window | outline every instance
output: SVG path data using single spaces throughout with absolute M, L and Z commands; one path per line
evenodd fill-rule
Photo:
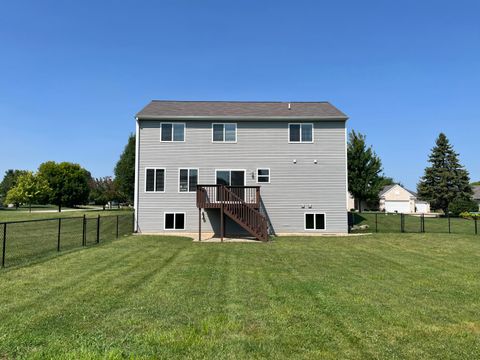
M 179 172 L 179 192 L 194 192 L 196 191 L 196 187 L 198 183 L 198 169 L 180 169 Z
M 148 168 L 146 169 L 145 190 L 147 192 L 164 192 L 165 188 L 165 169 Z
M 306 213 L 305 216 L 305 230 L 325 230 L 325 214 L 321 213 Z
M 261 168 L 257 169 L 257 183 L 270 183 L 270 169 L 265 168 L 261 169 L 259 169 Z
M 289 124 L 289 142 L 296 143 L 312 143 L 313 141 L 313 124 L 309 124 L 304 123 L 300 124 Z
M 160 123 L 161 136 L 161 142 L 183 142 L 185 139 L 185 123 Z
M 185 228 L 185 213 L 165 213 L 164 220 L 164 230 L 184 230 Z
M 237 124 L 233 123 L 226 123 L 224 124 L 212 124 L 212 141 L 215 142 L 236 142 L 237 140 L 237 135 L 236 137 L 237 129 Z

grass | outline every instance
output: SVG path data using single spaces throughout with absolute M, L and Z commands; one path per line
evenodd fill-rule
M 384 233 L 401 232 L 401 215 L 397 214 L 392 214 L 378 213 L 377 217 L 378 231 L 380 233 Z M 461 218 L 450 218 L 450 229 L 451 233 L 468 235 L 475 234 L 475 221 Z M 444 217 L 435 218 L 425 217 L 425 233 L 448 233 L 449 229 L 448 218 Z M 369 225 L 368 229 L 361 231 L 355 230 L 355 232 L 370 232 L 375 231 L 376 227 L 375 222 L 375 213 L 355 213 L 355 225 Z M 405 215 L 405 232 L 416 233 L 420 232 L 420 228 L 421 216 Z M 480 223 L 477 223 L 478 230 L 480 233 Z
M 480 288 L 479 275 L 480 237 L 442 234 L 378 234 L 351 238 L 279 238 L 270 243 L 248 244 L 212 244 L 192 243 L 189 239 L 151 236 L 132 236 L 103 246 L 93 247 L 30 266 L 0 271 L 0 358 L 63 358 L 76 359 L 107 358 L 231 358 L 242 359 L 263 358 L 332 359 L 387 358 L 424 359 L 480 357 Z
M 101 216 L 112 215 L 116 215 L 129 214 L 133 213 L 132 210 L 126 209 L 97 210 L 91 210 L 85 209 L 85 210 L 54 212 L 46 212 L 32 211 L 32 213 L 28 212 L 28 210 L 22 209 L 17 210 L 13 209 L 0 209 L 0 222 L 16 221 L 29 220 L 39 219 L 56 218 L 80 217 L 84 215 L 84 214 L 89 217 L 95 217 L 100 214 Z
M 60 251 L 64 252 L 83 247 L 83 213 L 73 212 L 60 213 L 61 217 L 60 224 L 58 219 L 59 214 L 42 214 L 42 220 L 27 218 L 27 222 L 23 222 L 24 216 L 19 216 L 13 219 L 20 221 L 7 223 L 6 228 L 5 267 L 24 265 L 44 258 L 58 255 L 58 237 L 60 225 Z M 126 211 L 99 211 L 99 212 L 86 212 L 85 237 L 86 245 L 97 245 L 97 235 L 98 215 L 100 215 L 98 241 L 101 243 L 115 239 L 117 231 L 117 214 L 118 216 L 118 236 L 132 233 L 133 221 L 132 212 Z M 0 255 L 3 248 L 4 224 L 0 224 Z

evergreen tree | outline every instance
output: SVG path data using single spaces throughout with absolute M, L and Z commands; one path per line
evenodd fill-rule
M 381 189 L 386 183 L 385 177 L 381 176 L 382 167 L 380 158 L 376 155 L 371 146 L 367 148 L 366 143 L 366 137 L 352 130 L 349 135 L 349 139 L 347 147 L 348 165 L 348 181 L 349 191 L 355 199 L 355 208 L 361 211 L 367 201 L 378 202 L 378 195 Z
M 421 179 L 417 187 L 419 197 L 430 202 L 432 209 L 440 209 L 447 213 L 450 204 L 455 200 L 469 200 L 473 194 L 471 186 L 468 172 L 460 163 L 457 155 L 445 134 L 440 133 L 436 141 L 436 146 L 432 149 L 428 160 L 430 164 L 425 170 L 425 174 Z
M 115 179 L 114 181 L 118 192 L 121 197 L 123 201 L 126 201 L 132 204 L 134 199 L 135 175 L 135 135 L 131 134 L 126 145 L 122 154 L 114 169 Z

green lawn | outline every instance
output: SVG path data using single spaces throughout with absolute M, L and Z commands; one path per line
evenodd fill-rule
M 33 220 L 27 216 L 27 220 L 35 221 L 21 221 L 26 217 L 19 213 L 16 222 L 6 223 L 6 234 L 5 267 L 23 265 L 49 257 L 58 255 L 58 233 L 60 224 L 60 251 L 63 252 L 82 247 L 83 243 L 83 212 L 66 212 L 60 214 L 62 220 L 58 220 L 59 213 L 52 214 L 48 213 L 40 217 L 45 220 L 35 220 L 39 214 L 33 214 Z M 129 211 L 100 211 L 96 212 L 86 212 L 85 235 L 86 246 L 97 245 L 97 235 L 98 215 L 100 215 L 98 238 L 99 243 L 114 240 L 117 236 L 117 216 L 118 218 L 118 235 L 132 234 L 133 228 L 133 213 Z M 4 224 L 0 224 L 0 257 L 3 246 Z
M 63 217 L 61 218 L 72 217 L 77 217 L 85 215 L 89 217 L 96 217 L 99 213 L 101 216 L 112 215 L 130 214 L 134 212 L 128 209 L 124 209 L 101 210 L 87 210 L 89 209 L 74 211 L 50 212 L 36 211 L 32 211 L 32 213 L 25 209 L 0 209 L 0 222 L 16 221 L 23 220 L 42 219 Z M 45 209 L 48 210 L 55 210 L 53 209 Z
M 355 232 L 375 232 L 376 228 L 375 222 L 377 222 L 378 232 L 383 233 L 401 232 L 401 214 L 393 214 L 377 213 L 377 218 L 375 221 L 375 213 L 355 213 L 355 224 L 360 225 L 366 224 L 370 227 L 366 230 L 360 231 L 356 230 Z M 452 218 L 450 220 L 450 232 L 457 234 L 475 234 L 475 221 L 461 218 Z M 444 217 L 435 218 L 425 217 L 425 233 L 448 233 L 449 229 L 448 218 Z M 420 228 L 421 216 L 405 215 L 405 232 L 416 233 L 420 232 Z M 478 232 L 480 233 L 480 222 L 477 224 L 478 228 Z
M 132 236 L 101 246 L 89 248 L 25 267 L 0 271 L 0 358 L 168 358 L 281 358 L 326 359 L 391 358 L 423 359 L 456 358 L 480 358 L 480 236 L 396 234 L 379 234 L 345 238 L 279 238 L 269 243 L 246 244 L 238 243 L 220 244 L 192 243 L 190 239 L 149 236 Z

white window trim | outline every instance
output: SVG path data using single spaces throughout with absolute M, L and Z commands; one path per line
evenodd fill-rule
M 164 231 L 172 231 L 185 230 L 186 220 L 186 213 L 184 212 L 178 212 L 166 211 L 168 212 L 164 212 L 163 225 Z M 184 227 L 181 229 L 177 229 L 175 228 L 176 216 L 178 214 L 183 214 L 184 216 Z M 169 214 L 174 214 L 174 228 L 172 229 L 167 229 L 166 226 L 166 215 Z
M 271 177 L 271 173 L 270 168 L 263 167 L 261 168 L 257 168 L 256 171 L 256 183 L 259 184 L 269 184 L 270 182 Z M 259 182 L 258 179 L 259 178 L 258 171 L 261 170 L 268 170 L 268 182 Z M 264 178 L 267 176 L 263 175 L 260 177 Z
M 182 122 L 161 122 L 160 125 L 160 142 L 168 143 L 175 142 L 185 142 L 186 140 L 186 123 Z M 172 126 L 172 140 L 168 141 L 163 141 L 162 138 L 162 124 L 171 124 Z M 184 129 L 184 137 L 183 141 L 175 140 L 174 139 L 174 134 L 173 125 L 176 124 L 182 124 Z
M 238 135 L 238 128 L 237 123 L 212 123 L 211 130 L 211 142 L 214 143 L 225 143 L 230 144 L 237 143 Z M 235 141 L 225 141 L 225 124 L 231 124 L 235 125 Z M 215 141 L 214 138 L 214 125 L 223 125 L 223 141 Z
M 145 184 L 144 188 L 144 192 L 147 193 L 165 193 L 166 185 L 166 168 L 148 167 L 145 168 L 144 179 Z M 163 185 L 164 190 L 162 191 L 158 191 L 156 190 L 157 180 L 156 171 L 159 170 L 163 170 L 164 172 L 164 187 Z M 154 190 L 152 191 L 147 191 L 146 187 L 147 185 L 147 170 L 154 170 Z
M 322 212 L 305 212 L 304 215 L 304 230 L 307 231 L 326 231 L 327 227 L 327 218 L 326 213 Z M 325 225 L 324 229 L 316 229 L 316 219 L 315 215 L 318 215 L 316 214 L 323 215 L 324 215 L 324 219 Z M 314 229 L 307 229 L 306 226 L 306 215 L 309 214 L 313 214 L 314 216 Z
M 315 130 L 314 125 L 313 123 L 288 123 L 288 143 L 296 144 L 305 143 L 307 144 L 314 143 L 314 134 Z M 312 141 L 303 141 L 302 138 L 302 128 L 301 130 L 302 125 L 311 125 L 312 127 Z M 300 141 L 290 141 L 290 126 L 293 125 L 300 125 Z
M 178 169 L 178 185 L 177 190 L 178 188 L 178 193 L 195 193 L 196 191 L 197 190 L 191 191 L 180 191 L 180 171 L 183 170 L 188 170 L 188 187 L 189 189 L 190 181 L 190 174 L 189 176 L 190 170 L 197 170 L 197 185 L 200 184 L 199 179 L 200 178 L 199 173 L 199 168 L 197 168 L 183 167 Z

